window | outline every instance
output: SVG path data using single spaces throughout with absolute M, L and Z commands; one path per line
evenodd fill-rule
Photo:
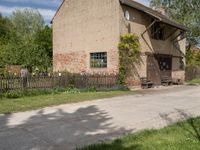
M 173 70 L 172 69 L 172 58 L 171 57 L 157 56 L 157 60 L 161 71 Z
M 124 15 L 125 15 L 126 20 L 130 21 L 130 16 L 129 11 L 126 10 Z
M 151 31 L 151 35 L 152 39 L 159 40 L 164 40 L 164 25 L 160 23 L 156 22 L 152 27 Z
M 107 52 L 100 52 L 98 53 L 90 53 L 90 64 L 91 68 L 106 68 L 107 66 Z

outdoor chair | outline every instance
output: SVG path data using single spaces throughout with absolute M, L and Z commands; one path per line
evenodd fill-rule
M 148 77 L 142 77 L 141 80 L 141 85 L 142 89 L 152 88 L 154 84 L 153 85 L 153 81 L 152 83 L 151 81 L 146 78 Z
M 163 86 L 167 86 L 172 85 L 173 82 L 171 78 L 167 76 L 163 76 L 162 78 L 161 76 L 161 83 Z

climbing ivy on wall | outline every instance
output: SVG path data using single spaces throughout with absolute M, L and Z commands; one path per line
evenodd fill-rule
M 126 78 L 135 64 L 136 63 L 137 63 L 140 57 L 140 46 L 139 39 L 136 35 L 132 34 L 125 34 L 120 36 L 120 41 L 118 45 L 119 53 L 120 64 L 119 67 L 119 79 L 118 81 L 120 85 L 125 85 L 125 82 Z

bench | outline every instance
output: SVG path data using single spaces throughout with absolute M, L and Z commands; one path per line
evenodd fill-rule
M 154 82 L 152 82 L 145 77 L 142 77 L 141 80 L 141 86 L 143 89 L 152 88 L 154 84 L 152 83 Z
M 183 84 L 183 81 L 180 79 L 174 78 L 172 81 L 174 85 L 179 85 Z
M 171 78 L 167 76 L 163 76 L 162 78 L 161 76 L 161 84 L 165 86 L 172 85 L 173 82 Z

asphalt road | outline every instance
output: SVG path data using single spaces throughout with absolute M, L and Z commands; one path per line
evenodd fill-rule
M 139 91 L 138 94 L 132 95 L 99 100 L 95 101 L 91 101 L 74 104 L 69 104 L 46 108 L 34 111 L 32 111 L 0 116 L 0 150 L 70 150 L 85 145 L 115 138 L 122 136 L 128 133 L 136 132 L 143 129 L 160 128 L 172 123 L 189 117 L 200 116 L 200 87 L 196 86 L 181 86 L 179 87 L 173 87 L 169 88 Z

